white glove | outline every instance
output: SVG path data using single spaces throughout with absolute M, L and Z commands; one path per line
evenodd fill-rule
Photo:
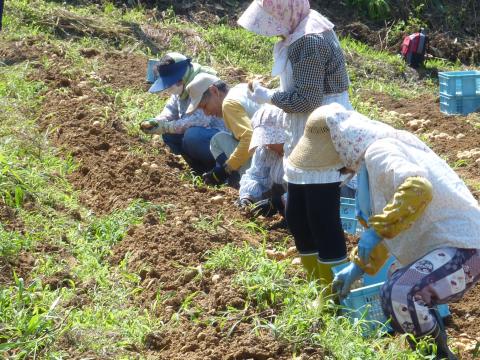
M 253 89 L 253 93 L 249 88 L 248 95 L 249 99 L 259 104 L 271 103 L 271 100 L 275 92 L 275 90 L 269 89 L 265 87 L 261 86 L 259 82 L 255 81 L 252 85 Z

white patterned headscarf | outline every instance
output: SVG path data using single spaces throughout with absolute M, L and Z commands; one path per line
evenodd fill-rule
M 254 0 L 251 4 L 238 20 L 238 24 L 248 30 L 260 35 L 269 36 L 283 36 L 284 38 L 275 45 L 274 52 L 274 65 L 272 71 L 273 76 L 279 75 L 285 68 L 287 61 L 287 50 L 289 45 L 307 34 L 320 33 L 328 30 L 332 30 L 334 26 L 328 19 L 316 11 L 310 9 L 310 5 L 308 0 Z
M 339 104 L 333 104 L 322 106 L 321 109 L 325 113 L 327 126 L 329 127 L 332 141 L 345 167 L 357 171 L 362 163 L 365 153 L 369 146 L 376 141 L 385 138 L 394 138 L 418 149 L 428 152 L 433 152 L 424 143 L 412 134 L 406 131 L 394 129 L 393 127 L 378 121 L 372 120 L 365 116 L 355 111 L 349 111 Z
M 283 120 L 283 111 L 277 107 L 272 105 L 266 104 L 261 107 L 252 117 L 252 125 L 253 131 L 250 143 L 249 150 L 251 153 L 255 148 L 272 144 L 283 144 L 286 140 L 286 136 L 283 126 L 282 128 Z

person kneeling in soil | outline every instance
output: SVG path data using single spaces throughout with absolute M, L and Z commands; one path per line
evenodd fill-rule
M 349 111 L 337 104 L 319 107 L 309 118 L 304 135 L 287 161 L 300 165 L 309 157 L 311 166 L 321 168 L 340 163 L 349 171 L 358 172 L 357 203 L 357 213 L 366 230 L 361 234 L 358 246 L 352 253 L 352 263 L 334 277 L 333 288 L 342 298 L 347 295 L 353 282 L 360 278 L 364 273 L 373 274 L 382 266 L 390 254 L 395 257 L 400 266 L 385 283 L 380 291 L 383 311 L 396 331 L 412 333 L 417 340 L 430 335 L 434 340 L 437 348 L 436 358 L 457 359 L 448 347 L 446 333 L 431 307 L 459 299 L 480 279 L 480 209 L 477 202 L 461 179 L 444 161 L 412 134 L 369 119 L 354 111 Z M 411 341 L 411 346 L 415 347 L 416 341 Z
M 210 152 L 210 139 L 221 130 L 226 130 L 223 121 L 219 118 L 206 115 L 200 110 L 187 114 L 186 111 L 191 101 L 185 87 L 198 76 L 205 73 L 210 74 L 216 73 L 213 69 L 194 63 L 182 54 L 176 53 L 169 53 L 162 58 L 154 68 L 156 80 L 148 91 L 152 93 L 167 92 L 170 97 L 161 113 L 155 118 L 144 121 L 140 124 L 140 129 L 144 132 L 150 134 L 161 134 L 164 142 L 174 154 L 181 155 L 194 171 L 201 173 L 210 169 L 215 165 L 215 161 Z
M 210 150 L 216 162 L 215 168 L 202 175 L 205 183 L 211 185 L 220 185 L 227 181 L 232 186 L 238 188 L 238 182 L 250 165 L 250 154 L 248 150 L 252 134 L 251 119 L 256 111 L 260 108 L 260 105 L 250 100 L 248 96 L 248 84 L 242 83 L 230 89 L 227 84 L 214 75 L 208 74 L 200 74 L 187 86 L 187 90 L 192 100 L 187 113 L 193 112 L 198 108 L 203 110 L 206 115 L 222 117 L 226 126 L 231 133 L 223 131 L 219 132 L 213 136 L 210 142 Z
M 242 177 L 240 181 L 239 199 L 236 204 L 246 209 L 255 216 L 272 216 L 279 211 L 284 216 L 284 206 L 282 198 L 286 190 L 286 185 L 283 180 L 283 145 L 286 139 L 285 131 L 282 127 L 283 117 L 283 111 L 275 106 L 269 105 L 265 105 L 254 114 L 252 121 L 253 132 L 249 148 L 250 153 L 254 152 L 250 168 L 246 172 Z

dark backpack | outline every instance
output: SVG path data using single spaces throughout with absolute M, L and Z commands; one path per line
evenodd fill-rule
M 428 38 L 422 30 L 421 31 L 410 35 L 405 37 L 402 43 L 401 48 L 401 52 L 402 56 L 409 66 L 416 68 L 423 64 L 425 56 L 427 46 Z

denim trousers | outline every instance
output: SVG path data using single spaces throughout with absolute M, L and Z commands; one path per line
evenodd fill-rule
M 188 164 L 196 171 L 201 172 L 207 171 L 215 166 L 215 160 L 210 151 L 210 142 L 213 136 L 219 132 L 219 130 L 200 127 L 191 127 L 186 130 L 184 134 L 164 134 L 162 137 L 164 142 L 171 150 L 175 154 L 183 156 Z

